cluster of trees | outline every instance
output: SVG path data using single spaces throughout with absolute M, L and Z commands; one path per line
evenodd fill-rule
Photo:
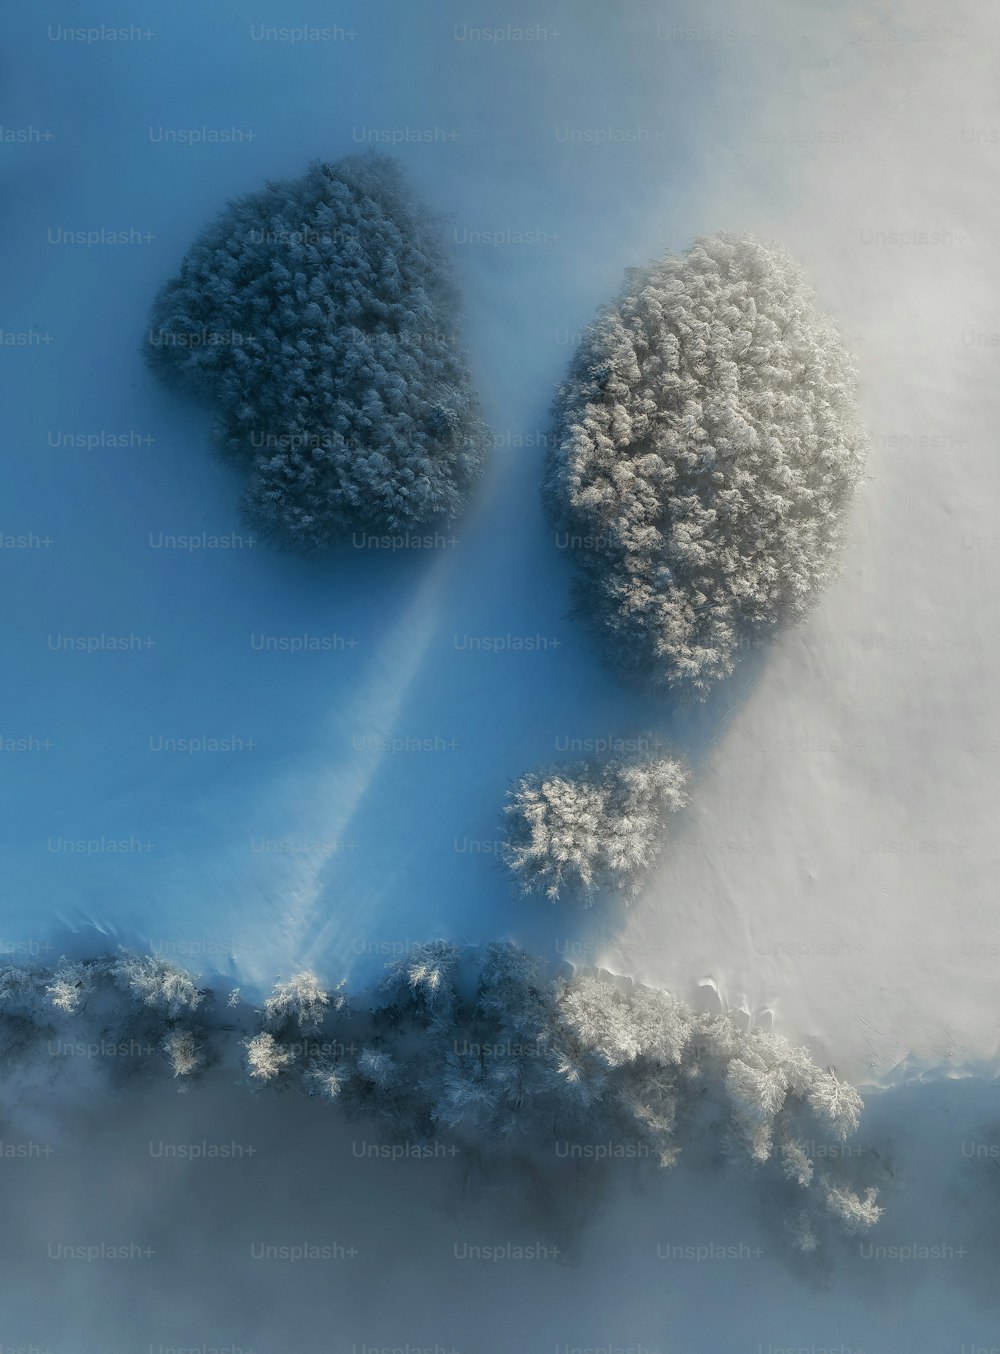
M 199 988 L 189 973 L 159 956 L 142 956 L 123 949 L 114 954 L 76 961 L 60 960 L 56 966 L 14 965 L 0 967 L 0 1065 L 5 1081 L 23 1084 L 54 1085 L 58 1068 L 70 1065 L 79 1072 L 112 1069 L 115 1080 L 153 1056 L 163 1059 L 176 1077 L 189 1078 L 210 1062 L 210 1029 L 207 1013 L 211 994 Z
M 263 191 L 235 200 L 200 236 L 154 302 L 145 350 L 155 371 L 208 399 L 214 408 L 219 446 L 248 473 L 243 507 L 251 524 L 264 535 L 302 551 L 320 551 L 351 531 L 398 532 L 457 516 L 479 471 L 488 439 L 458 333 L 460 300 L 438 220 L 411 193 L 396 160 L 372 154 L 312 165 L 301 178 L 270 183 Z
M 850 501 L 864 465 L 865 439 L 858 420 L 852 364 L 831 324 L 819 314 L 797 266 L 783 253 L 752 237 L 723 233 L 700 239 L 683 255 L 629 271 L 624 289 L 587 329 L 556 402 L 557 425 L 547 469 L 545 496 L 550 516 L 574 553 L 580 609 L 597 624 L 610 660 L 625 676 L 699 697 L 732 671 L 740 643 L 802 617 L 835 566 Z
M 507 832 L 502 856 L 524 894 L 542 893 L 554 902 L 564 890 L 590 905 L 599 889 L 619 890 L 628 900 L 635 895 L 644 875 L 662 848 L 666 816 L 686 806 L 684 764 L 670 757 L 635 755 L 599 763 L 582 762 L 535 771 L 524 776 L 507 792 Z
M 164 1058 L 173 1075 L 188 1081 L 240 1041 L 244 1081 L 254 1087 L 295 1087 L 381 1125 L 388 1134 L 412 1143 L 442 1136 L 477 1154 L 550 1153 L 554 1143 L 618 1142 L 624 1154 L 670 1167 L 686 1143 L 715 1132 L 721 1153 L 767 1174 L 785 1199 L 797 1246 L 813 1250 L 827 1227 L 858 1232 L 875 1224 L 881 1212 L 873 1189 L 855 1189 L 842 1156 L 821 1146 L 845 1141 L 858 1128 L 862 1105 L 858 1092 L 772 1032 L 741 1029 L 729 1016 L 698 1013 L 664 992 L 596 975 L 555 976 L 541 961 L 508 942 L 466 952 L 442 941 L 414 947 L 389 967 L 375 993 L 349 1001 L 341 988 L 330 992 L 309 972 L 279 984 L 251 1022 L 242 1010 L 228 1026 L 208 1019 L 215 996 L 166 960 L 127 953 L 49 967 L 0 968 L 0 1037 L 5 1078 L 67 1049 L 90 1048 L 97 1060 Z
M 671 1167 L 688 1139 L 715 1128 L 722 1154 L 768 1174 L 784 1197 L 794 1245 L 813 1251 L 828 1228 L 856 1235 L 874 1225 L 881 1215 L 874 1187 L 857 1189 L 835 1147 L 857 1131 L 863 1106 L 857 1090 L 813 1063 L 806 1051 L 767 1031 L 743 1029 L 727 1016 L 699 1013 L 662 991 L 593 975 L 554 976 L 541 961 L 511 943 L 495 943 L 471 954 L 445 942 L 431 942 L 390 964 L 373 1001 L 358 1013 L 338 993 L 332 1039 L 302 1039 L 320 1031 L 311 1018 L 320 1008 L 306 996 L 303 1017 L 291 1017 L 276 1027 L 266 1005 L 259 1031 L 245 1040 L 246 1078 L 256 1085 L 296 1085 L 357 1115 L 378 1120 L 393 1136 L 420 1142 L 444 1133 L 479 1154 L 544 1150 L 555 1141 L 619 1143 L 625 1154 Z M 302 974 L 296 981 L 304 994 L 316 980 Z

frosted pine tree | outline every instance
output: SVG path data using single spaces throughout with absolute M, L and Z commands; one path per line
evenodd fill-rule
M 128 993 L 137 1003 L 172 1018 L 198 1007 L 202 1000 L 202 995 L 189 973 L 159 956 L 141 956 L 122 949 L 108 968 L 115 986 Z
M 263 1014 L 265 1027 L 276 1034 L 292 1024 L 302 1033 L 315 1033 L 319 1031 L 328 1012 L 342 1010 L 347 1003 L 339 988 L 333 995 L 324 989 L 315 975 L 304 970 L 287 981 L 278 983 L 264 1005 Z
M 48 997 L 54 1007 L 65 1015 L 76 1012 L 91 985 L 92 967 L 81 963 L 71 963 L 62 957 L 45 990 Z
M 247 1076 L 251 1082 L 264 1083 L 272 1082 L 289 1069 L 293 1061 L 293 1054 L 281 1046 L 272 1034 L 265 1030 L 244 1040 L 244 1064 Z
M 205 1051 L 199 1044 L 193 1031 L 184 1029 L 173 1029 L 165 1036 L 161 1046 L 167 1058 L 175 1078 L 192 1076 L 204 1067 L 207 1060 Z
M 868 1186 L 863 1195 L 825 1179 L 822 1185 L 826 1209 L 848 1234 L 853 1235 L 867 1231 L 879 1221 L 884 1211 L 877 1203 L 877 1189 Z

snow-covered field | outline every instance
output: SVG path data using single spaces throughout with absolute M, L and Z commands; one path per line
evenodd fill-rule
M 709 976 L 730 1003 L 770 1008 L 783 1031 L 815 1039 L 848 1075 L 881 1080 L 910 1054 L 931 1066 L 990 1058 L 997 1044 L 993 977 L 1000 946 L 992 833 L 998 740 L 988 680 L 999 636 L 992 601 L 1000 559 L 992 518 L 994 333 L 990 185 L 999 136 L 988 77 L 997 21 L 977 5 L 941 16 L 914 3 L 890 15 L 808 15 L 778 4 L 709 13 L 634 5 L 615 15 L 555 5 L 508 14 L 504 24 L 536 23 L 533 41 L 475 39 L 489 15 L 443 4 L 428 14 L 380 3 L 341 13 L 329 42 L 257 41 L 277 19 L 262 6 L 91 15 L 153 36 L 85 44 L 56 36 L 82 19 L 68 8 L 13 20 L 23 59 L 10 72 L 3 126 L 52 138 L 8 145 L 4 333 L 40 338 L 0 353 L 8 383 L 3 533 L 34 545 L 3 550 L 8 643 L 4 739 L 28 739 L 28 752 L 4 751 L 6 946 L 93 946 L 102 934 L 153 947 L 253 985 L 306 961 L 331 976 L 375 970 L 400 943 L 439 933 L 470 941 L 505 932 L 548 951 L 666 983 L 684 994 Z M 636 697 L 599 667 L 585 629 L 567 618 L 568 563 L 543 526 L 536 493 L 548 403 L 581 328 L 629 266 L 715 227 L 746 228 L 789 244 L 856 349 L 873 454 L 844 575 L 807 627 L 759 654 L 694 717 Z M 210 458 L 207 415 L 159 389 L 139 360 L 148 303 L 208 214 L 264 177 L 394 137 L 419 189 L 451 213 L 475 368 L 498 445 L 485 490 L 465 520 L 430 551 L 348 547 L 328 564 L 305 564 L 255 545 L 236 517 L 237 478 Z M 586 740 L 627 735 L 647 723 L 663 729 L 697 764 L 695 801 L 655 882 L 627 916 L 513 901 L 493 859 L 503 792 L 510 777 Z M 168 131 L 237 131 L 253 141 L 168 145 Z M 153 235 L 130 244 L 78 245 L 67 234 L 101 230 Z M 172 739 L 234 740 L 237 751 L 163 752 Z M 477 640 L 537 640 L 529 651 L 482 652 Z M 172 540 L 228 536 L 229 547 L 185 549 Z
M 350 3 L 159 5 L 22 6 L 8 15 L 2 123 L 3 610 L 3 950 L 19 958 L 131 943 L 259 992 L 296 966 L 359 983 L 408 943 L 437 935 L 473 942 L 506 934 L 550 956 L 609 969 L 752 1012 L 862 1084 L 961 1069 L 993 1073 L 1000 1031 L 996 806 L 1000 741 L 991 686 L 1000 644 L 995 445 L 999 13 L 982 4 L 659 3 Z M 723 226 L 784 241 L 856 352 L 872 455 L 844 571 L 807 626 L 756 652 L 703 708 L 683 712 L 628 691 L 600 666 L 585 627 L 567 617 L 569 563 L 546 531 L 536 498 L 549 403 L 581 330 L 627 268 Z M 140 359 L 149 302 L 207 218 L 232 195 L 367 145 L 399 153 L 419 191 L 451 216 L 472 360 L 497 447 L 479 499 L 454 532 L 427 551 L 347 547 L 322 565 L 276 554 L 253 542 L 237 518 L 238 477 L 211 458 L 207 413 L 160 388 Z M 675 1289 L 617 1245 L 619 1236 L 662 1237 L 658 1202 L 613 1193 L 569 1269 L 531 1271 L 532 1346 L 639 1343 L 675 1351 L 800 1346 L 925 1350 L 998 1344 L 995 1319 L 931 1318 L 942 1284 L 965 1307 L 987 1260 L 959 1269 L 850 1266 L 827 1293 L 767 1262 L 767 1304 L 755 1267 L 692 1266 Z M 693 799 L 651 884 L 628 913 L 514 899 L 495 857 L 505 786 L 526 768 L 652 726 L 694 763 Z M 397 1343 L 524 1349 L 515 1315 L 489 1317 L 493 1343 L 474 1337 L 473 1313 L 511 1306 L 508 1273 L 459 1285 L 454 1334 L 430 1320 L 438 1273 L 423 1283 L 417 1233 L 393 1241 L 398 1290 L 424 1317 L 382 1329 L 379 1284 L 323 1290 L 302 1274 L 316 1314 L 341 1297 L 353 1315 L 328 1348 Z M 294 1348 L 293 1288 L 266 1315 L 255 1269 L 219 1279 L 226 1301 L 193 1295 L 210 1253 L 192 1244 L 176 1280 L 204 1344 Z M 911 1183 L 924 1178 L 967 1111 L 970 1135 L 995 1108 L 989 1084 L 874 1095 L 870 1117 L 884 1137 L 919 1119 L 897 1147 Z M 148 1208 L 189 1189 L 192 1235 L 225 1236 L 223 1176 L 206 1196 L 196 1176 L 158 1192 L 129 1157 L 110 1198 L 150 1190 Z M 104 1348 L 38 1317 L 40 1270 L 18 1285 L 3 1343 Z M 740 1198 L 707 1182 L 667 1199 L 690 1234 L 703 1207 L 706 1237 L 742 1235 Z M 899 1206 L 891 1237 L 945 1231 L 957 1199 L 945 1169 L 927 1198 Z M 138 1305 L 119 1347 L 195 1343 L 167 1302 Z M 89 1207 L 83 1158 L 65 1160 L 66 1209 Z M 180 1102 L 193 1118 L 244 1115 L 221 1094 Z M 123 1131 L 145 1141 L 159 1102 L 133 1101 Z M 172 740 L 234 740 L 236 750 L 167 752 Z M 276 1142 L 289 1100 L 252 1111 Z M 33 1227 L 31 1190 L 16 1189 L 14 1230 Z M 115 1125 L 95 1123 L 97 1160 L 111 1162 Z M 328 28 L 328 39 L 283 41 L 279 26 Z M 286 1174 L 295 1204 L 313 1199 L 305 1169 Z M 246 1330 L 209 1325 L 208 1310 L 246 1314 Z M 77 243 L 79 232 L 126 232 L 129 243 Z M 183 549 L 203 533 L 229 539 L 227 547 Z M 318 1154 L 330 1133 L 300 1112 Z M 133 1279 L 100 1294 L 125 1309 Z M 772 1312 L 809 1297 L 788 1329 Z M 731 1303 L 703 1302 L 721 1274 Z M 893 1294 L 881 1331 L 871 1325 L 884 1291 Z M 95 42 L 67 36 L 81 25 L 105 29 Z
M 868 484 L 857 505 L 854 540 L 843 578 L 803 631 L 783 636 L 727 734 L 712 750 L 684 840 L 606 955 L 609 962 L 675 985 L 704 972 L 736 1004 L 771 1008 L 779 1027 L 804 1036 L 857 1079 L 882 1079 L 912 1058 L 922 1067 L 995 1066 L 1000 1006 L 995 988 L 1000 929 L 995 819 L 1000 741 L 988 676 L 997 663 L 1000 542 L 994 525 L 997 332 L 992 283 L 997 234 L 990 206 L 1000 133 L 987 75 L 998 15 L 975 6 L 942 13 L 904 5 L 849 28 L 795 35 L 810 60 L 789 62 L 787 83 L 767 85 L 709 192 L 718 218 L 786 239 L 843 325 L 858 355 L 863 407 L 872 440 Z

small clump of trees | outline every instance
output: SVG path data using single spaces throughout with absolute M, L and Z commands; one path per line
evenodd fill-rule
M 598 763 L 583 762 L 526 773 L 509 791 L 506 805 L 507 829 L 502 855 L 522 894 L 542 894 L 554 902 L 565 892 L 590 905 L 600 889 L 616 891 L 629 900 L 636 894 L 646 873 L 662 849 L 667 817 L 685 807 L 687 772 L 682 762 L 672 757 L 639 754 Z
M 0 1061 L 7 1082 L 53 1083 L 56 1070 L 68 1062 L 99 1071 L 111 1069 L 116 1080 L 155 1059 L 164 1059 L 176 1078 L 190 1079 L 210 1063 L 210 993 L 198 987 L 192 975 L 163 957 L 120 950 L 115 953 L 76 961 L 61 959 L 55 966 L 11 965 L 0 968 Z

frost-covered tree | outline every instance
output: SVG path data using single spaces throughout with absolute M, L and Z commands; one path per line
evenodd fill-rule
M 67 1015 L 77 1011 L 91 983 L 93 966 L 82 963 L 71 963 L 63 956 L 45 989 L 46 994 L 55 1008 Z
M 543 893 L 554 901 L 564 889 L 590 904 L 599 888 L 618 890 L 628 899 L 635 895 L 647 870 L 662 849 L 666 817 L 686 805 L 685 770 L 679 760 L 658 756 L 612 760 L 597 766 L 586 762 L 526 774 L 509 792 L 505 811 L 508 817 L 503 857 L 523 893 Z
M 578 974 L 563 987 L 558 1004 L 559 1021 L 563 1029 L 569 1030 L 611 1070 L 626 1065 L 643 1056 L 663 1064 L 678 1065 L 692 1037 L 694 1013 L 666 993 L 638 985 L 623 987 L 588 974 Z
M 816 1118 L 826 1126 L 833 1136 L 842 1141 L 855 1132 L 859 1126 L 863 1103 L 860 1095 L 854 1087 L 847 1083 L 840 1081 L 832 1071 L 813 1069 L 806 1097 L 809 1106 Z
M 436 1123 L 463 1130 L 484 1151 L 497 1150 L 538 1130 L 537 1113 L 550 1108 L 561 1090 L 559 1069 L 551 1047 L 551 1023 L 555 984 L 540 960 L 508 942 L 488 944 L 480 958 L 474 999 L 464 1007 L 436 1077 L 432 1115 Z
M 162 1043 L 162 1048 L 172 1069 L 174 1077 L 188 1077 L 193 1075 L 204 1067 L 207 1061 L 204 1048 L 200 1045 L 193 1031 L 179 1028 L 170 1031 L 165 1037 Z
M 289 1069 L 293 1061 L 293 1054 L 281 1046 L 272 1034 L 266 1031 L 262 1031 L 244 1040 L 244 1063 L 247 1076 L 251 1082 L 264 1083 L 271 1082 Z
M 848 1234 L 862 1233 L 872 1227 L 882 1217 L 883 1209 L 876 1203 L 877 1191 L 870 1186 L 862 1195 L 824 1179 L 823 1184 L 824 1198 L 827 1210 L 837 1219 Z
M 0 968 L 0 1015 L 8 1019 L 41 1020 L 47 1013 L 49 989 L 54 979 L 52 972 L 39 966 L 8 965 Z
M 782 1167 L 786 1177 L 804 1189 L 813 1181 L 814 1165 L 807 1146 L 801 1139 L 790 1138 L 783 1144 L 781 1153 Z
M 462 1003 L 457 985 L 459 954 L 457 946 L 441 940 L 414 946 L 402 958 L 390 962 L 376 990 L 370 1037 L 365 1038 L 356 1061 L 356 1072 L 344 1098 L 357 1112 L 375 1115 L 392 1132 L 418 1140 L 433 1133 L 434 1105 L 440 1094 L 441 1074 L 458 1028 Z
M 160 956 L 141 956 L 122 949 L 108 968 L 115 985 L 127 992 L 139 1003 L 172 1018 L 197 1008 L 202 1000 L 202 994 L 189 973 Z
M 373 154 L 312 165 L 301 178 L 270 183 L 261 191 L 236 200 L 205 230 L 183 259 L 179 274 L 162 288 L 153 307 L 146 350 L 154 370 L 207 398 L 215 408 L 218 443 L 248 473 L 244 506 L 249 522 L 263 534 L 297 550 L 320 551 L 351 531 L 398 532 L 456 518 L 480 470 L 487 439 L 458 333 L 458 291 L 438 220 L 412 194 L 396 161 Z
M 0 1060 L 18 1059 L 27 1053 L 58 1022 L 58 1012 L 53 1006 L 48 991 L 54 976 L 51 970 L 32 965 L 0 966 Z
M 758 1028 L 744 1029 L 728 1016 L 698 1013 L 667 993 L 606 975 L 578 973 L 556 979 L 541 961 L 510 943 L 490 945 L 475 958 L 474 974 L 459 972 L 465 961 L 452 946 L 441 942 L 416 947 L 389 966 L 374 1014 L 375 1038 L 362 1043 L 358 1057 L 337 1063 L 333 1093 L 351 1112 L 377 1118 L 394 1134 L 409 1137 L 445 1132 L 479 1153 L 542 1150 L 548 1137 L 586 1134 L 630 1144 L 634 1153 L 670 1167 L 679 1159 L 689 1131 L 702 1132 L 706 1121 L 720 1125 L 719 1151 L 788 1199 L 795 1245 L 812 1250 L 831 1226 L 849 1231 L 873 1225 L 881 1214 L 873 1189 L 859 1194 L 850 1179 L 816 1174 L 815 1143 L 843 1140 L 857 1129 L 861 1105 L 858 1093 L 777 1034 Z M 305 1088 L 314 1094 L 324 1089 L 315 1071 L 304 1073 Z
M 778 1049 L 769 1043 L 758 1046 L 749 1046 L 740 1050 L 743 1056 L 735 1056 L 729 1062 L 725 1075 L 725 1087 L 732 1109 L 734 1127 L 745 1141 L 745 1146 L 754 1161 L 765 1161 L 772 1155 L 774 1122 L 785 1104 L 789 1088 L 788 1071 Z
M 340 1061 L 331 1058 L 317 1057 L 309 1060 L 302 1074 L 302 1084 L 307 1094 L 329 1101 L 334 1101 L 340 1097 L 346 1079 L 346 1069 Z
M 697 240 L 687 253 L 630 272 L 623 290 L 586 331 L 557 400 L 557 426 L 547 472 L 546 499 L 557 532 L 576 558 L 580 609 L 597 623 L 610 661 L 626 676 L 703 696 L 714 682 L 731 673 L 740 643 L 802 618 L 835 566 L 849 506 L 864 465 L 865 439 L 858 420 L 852 363 L 790 257 L 752 237 L 723 233 Z
M 399 1081 L 399 1073 L 396 1063 L 390 1054 L 383 1049 L 373 1045 L 366 1045 L 360 1052 L 357 1063 L 357 1070 L 362 1078 L 380 1091 L 386 1091 Z
M 293 1024 L 303 1033 L 316 1033 L 321 1027 L 328 1012 L 343 1010 L 345 999 L 339 989 L 332 995 L 325 990 L 312 972 L 302 971 L 287 981 L 278 983 L 264 1005 L 263 1012 L 265 1027 L 275 1033 Z
M 404 957 L 389 964 L 379 990 L 381 1008 L 396 1025 L 414 1023 L 436 1028 L 450 1021 L 458 998 L 455 984 L 456 970 L 459 954 L 457 947 L 447 942 L 435 941 L 412 947 Z
M 787 1221 L 788 1228 L 794 1248 L 803 1254 L 811 1254 L 817 1250 L 819 1241 L 812 1217 L 808 1209 L 798 1208 Z

